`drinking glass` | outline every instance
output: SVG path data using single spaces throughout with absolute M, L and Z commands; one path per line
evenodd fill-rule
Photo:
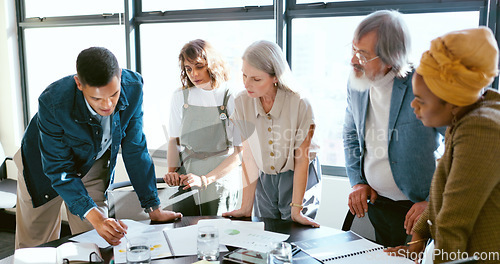
M 197 245 L 197 253 L 198 259 L 203 259 L 209 261 L 217 261 L 219 256 L 219 236 L 217 228 L 213 226 L 201 226 L 198 228 Z
M 273 264 L 288 264 L 292 263 L 292 249 L 290 244 L 286 242 L 279 242 L 273 244 L 268 254 L 268 263 Z
M 151 259 L 151 255 L 150 246 L 147 237 L 132 237 L 127 240 L 126 254 L 127 264 L 149 264 Z

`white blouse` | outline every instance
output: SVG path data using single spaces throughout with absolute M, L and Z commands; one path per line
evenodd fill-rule
M 195 87 L 188 88 L 190 89 L 188 97 L 188 104 L 197 106 L 210 107 L 214 107 L 222 105 L 224 100 L 225 90 L 227 84 L 223 83 L 219 88 L 211 90 L 205 90 Z M 168 130 L 169 137 L 181 137 L 180 127 L 183 116 L 184 95 L 182 89 L 178 88 L 174 93 L 171 100 L 171 106 Z M 231 122 L 227 122 L 226 128 L 228 139 L 233 142 L 233 146 L 241 146 L 241 138 L 238 131 L 235 128 Z M 234 96 L 232 95 L 230 89 L 227 105 L 227 109 L 229 117 L 234 111 Z
M 314 122 L 313 112 L 310 103 L 299 95 L 282 89 L 278 89 L 274 103 L 269 113 L 265 113 L 259 98 L 250 98 L 245 90 L 241 92 L 235 97 L 235 110 L 231 118 L 238 128 L 242 137 L 242 141 L 248 140 L 253 156 L 257 165 L 260 170 L 267 174 L 276 174 L 294 169 L 294 150 L 300 147 L 306 137 L 310 127 Z

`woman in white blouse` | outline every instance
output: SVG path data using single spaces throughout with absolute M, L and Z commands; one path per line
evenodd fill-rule
M 196 194 L 175 204 L 174 208 L 185 215 L 220 215 L 235 208 L 239 198 L 240 186 L 240 178 L 238 168 L 240 161 L 239 154 L 241 150 L 241 137 L 236 133 L 233 125 L 229 122 L 228 117 L 234 112 L 234 99 L 227 85 L 228 75 L 228 70 L 224 61 L 221 57 L 209 43 L 200 39 L 196 39 L 185 44 L 180 53 L 179 58 L 181 73 L 182 88 L 175 91 L 172 98 L 169 126 L 169 140 L 167 157 L 168 167 L 168 172 L 164 177 L 165 182 L 170 185 L 180 186 L 178 196 L 191 190 L 199 190 Z
M 243 63 L 242 67 L 243 79 L 246 90 L 237 95 L 235 99 L 235 111 L 231 118 L 238 128 L 241 134 L 243 143 L 243 195 L 241 208 L 224 214 L 223 216 L 243 217 L 252 215 L 252 208 L 255 216 L 291 220 L 306 225 L 320 227 L 314 220 L 319 206 L 319 198 L 321 177 L 320 168 L 314 152 L 310 151 L 315 126 L 312 108 L 308 101 L 303 98 L 292 89 L 294 85 L 289 67 L 280 48 L 274 43 L 266 41 L 257 41 L 248 47 L 243 56 Z

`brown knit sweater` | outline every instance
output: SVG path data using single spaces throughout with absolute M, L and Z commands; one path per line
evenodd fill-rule
M 442 252 L 447 252 L 449 257 L 451 252 L 466 252 L 470 258 L 478 251 L 480 257 L 488 257 L 490 261 L 482 259 L 481 263 L 500 263 L 500 98 L 500 94 L 493 90 L 487 90 L 481 102 L 477 103 L 476 107 L 447 129 L 445 137 L 445 153 L 440 160 L 433 177 L 430 192 L 430 198 L 428 206 L 415 226 L 412 230 L 425 238 L 432 237 L 435 242 L 435 248 L 440 254 L 435 254 L 435 263 L 452 260 L 444 258 Z

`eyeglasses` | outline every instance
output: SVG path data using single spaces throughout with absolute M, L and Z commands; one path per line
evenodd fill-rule
M 352 55 L 355 56 L 361 65 L 364 65 L 378 58 L 380 57 L 378 56 L 374 57 L 370 59 L 368 59 L 363 55 L 360 52 L 360 51 L 353 46 L 352 47 Z

